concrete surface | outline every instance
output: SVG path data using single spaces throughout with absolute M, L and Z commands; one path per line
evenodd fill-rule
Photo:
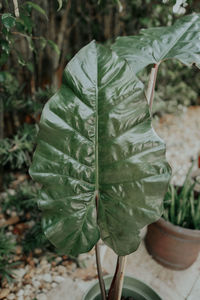
M 126 275 L 130 275 L 148 284 L 165 300 L 200 300 L 200 255 L 196 261 L 189 269 L 182 271 L 174 271 L 163 267 L 151 258 L 146 250 L 143 241 L 138 250 L 134 253 L 128 256 L 126 271 Z M 68 279 L 48 294 L 47 300 L 81 300 L 84 293 L 95 280 L 85 281 L 79 279 L 73 280 L 69 277 Z M 104 246 L 103 249 L 103 268 L 108 273 L 112 274 L 114 271 L 116 260 L 116 256 L 112 250 Z

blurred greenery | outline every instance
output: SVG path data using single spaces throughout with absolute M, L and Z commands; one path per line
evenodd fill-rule
M 6 193 L 2 196 L 0 200 L 1 210 L 4 214 L 4 215 L 9 217 L 16 213 L 17 216 L 19 216 L 19 221 L 21 224 L 26 223 L 31 223 L 31 225 L 27 227 L 20 242 L 23 248 L 25 253 L 28 254 L 38 248 L 42 249 L 43 251 L 47 248 L 53 250 L 53 246 L 49 243 L 42 230 L 41 221 L 41 213 L 37 205 L 37 200 L 39 196 L 39 186 L 35 184 L 25 180 L 22 184 L 17 185 L 16 189 L 8 189 Z M 9 244 L 4 247 L 8 247 L 10 244 Z M 0 257 L 1 255 L 1 248 L 0 250 Z
M 0 283 L 5 279 L 9 282 L 11 282 L 12 281 L 13 269 L 16 265 L 16 263 L 10 263 L 11 257 L 15 252 L 15 242 L 11 240 L 10 241 L 10 236 L 6 236 L 5 229 L 1 229 L 0 232 Z
M 31 156 L 35 142 L 37 130 L 37 125 L 32 125 L 24 124 L 24 126 L 18 130 L 16 134 L 11 138 L 5 138 L 1 141 L 0 148 L 0 163 L 2 166 L 6 166 L 13 170 L 16 169 L 22 169 L 22 167 L 28 167 L 30 164 L 31 160 Z
M 177 61 L 166 61 L 161 66 L 158 75 L 154 104 L 153 109 L 153 113 L 156 114 L 161 115 L 165 113 L 175 113 L 180 112 L 184 109 L 182 108 L 193 105 L 200 105 L 199 92 L 199 83 L 198 83 L 200 76 L 196 67 L 189 68 Z M 190 85 L 192 80 L 192 86 Z
M 3 213 L 5 213 L 9 210 L 10 211 L 14 211 L 18 213 L 22 212 L 23 210 L 23 213 L 31 212 L 29 213 L 35 217 L 35 213 L 37 216 L 38 211 L 35 212 L 34 210 L 37 209 L 37 205 L 36 201 L 38 193 L 38 191 L 37 186 L 29 183 L 25 181 L 21 184 L 17 186 L 14 192 L 13 193 L 13 188 L 10 193 L 9 188 L 4 196 L 1 202 L 1 208 Z
M 184 182 L 182 186 L 175 186 L 172 184 L 170 184 L 164 200 L 164 213 L 163 215 L 166 220 L 176 225 L 187 228 L 200 230 L 200 195 L 195 189 L 195 182 L 191 178 L 191 174 L 194 166 L 194 162 L 189 169 Z
M 79 49 L 93 39 L 109 45 L 118 35 L 131 35 L 138 34 L 141 28 L 170 25 L 181 15 L 173 13 L 173 7 L 176 2 L 175 0 L 162 1 L 138 0 L 89 0 L 85 1 L 77 0 L 60 1 L 56 0 L 18 1 L 19 15 L 16 15 L 12 1 L 3 0 L 0 6 L 1 20 L 0 26 L 1 34 L 0 40 L 1 56 L 0 63 L 2 67 L 0 73 L 0 91 L 2 95 L 0 114 L 0 119 L 6 119 L 5 126 L 0 131 L 0 138 L 13 135 L 16 131 L 16 127 L 20 127 L 24 122 L 24 114 L 36 117 L 53 90 L 60 86 L 62 71 L 69 60 Z M 168 65 L 169 73 L 164 66 L 159 72 L 159 77 L 157 89 L 155 112 L 175 111 L 179 105 L 193 105 L 198 103 L 200 94 L 198 86 L 199 75 L 195 68 L 191 70 L 177 64 L 173 63 Z M 190 0 L 183 4 L 186 14 L 200 11 L 200 1 Z M 46 91 L 46 98 L 43 102 L 37 97 L 38 91 Z

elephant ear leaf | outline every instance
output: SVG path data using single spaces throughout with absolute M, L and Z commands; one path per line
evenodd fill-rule
M 136 74 L 150 64 L 158 64 L 163 61 L 169 59 L 177 59 L 184 64 L 189 66 L 193 64 L 200 68 L 200 14 L 191 14 L 193 15 L 188 15 L 177 20 L 174 25 L 167 27 L 160 27 L 141 30 L 141 34 L 137 36 L 122 37 L 118 37 L 112 48 L 119 56 L 125 58 L 132 66 Z
M 39 205 L 43 213 L 43 222 L 45 233 L 52 243 L 65 253 L 75 255 L 89 250 L 93 247 L 100 237 L 119 255 L 125 255 L 137 249 L 140 241 L 139 233 L 141 228 L 159 218 L 162 212 L 162 200 L 168 184 L 170 173 L 170 168 L 165 159 L 165 146 L 162 140 L 157 136 L 152 128 L 148 105 L 144 96 L 143 85 L 132 72 L 126 61 L 120 58 L 113 52 L 94 42 L 92 42 L 86 46 L 72 59 L 64 70 L 63 81 L 61 88 L 46 104 L 41 117 L 38 143 L 30 171 L 31 176 L 43 185 Z M 98 210 L 96 215 L 96 199 L 98 199 Z

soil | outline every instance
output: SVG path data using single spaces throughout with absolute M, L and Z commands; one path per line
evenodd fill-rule
M 129 297 L 129 296 L 125 298 L 123 295 L 121 298 L 121 300 L 135 300 L 133 297 Z

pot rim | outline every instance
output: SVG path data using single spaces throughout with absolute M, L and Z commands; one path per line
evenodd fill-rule
M 153 298 L 148 298 L 149 299 L 154 299 L 156 297 L 155 299 L 157 300 L 162 300 L 162 299 L 158 293 L 149 285 L 141 280 L 134 277 L 130 275 L 125 275 L 124 277 L 124 287 L 126 287 L 130 288 L 130 282 L 125 282 L 127 280 L 133 280 L 133 281 L 138 283 L 138 284 L 143 286 L 143 289 L 147 289 L 148 293 L 150 292 Z M 99 284 L 99 280 L 97 279 L 91 284 L 85 292 L 82 297 L 82 300 L 85 300 L 85 298 L 91 289 L 95 287 L 95 285 Z M 103 278 L 105 281 L 110 279 L 112 282 L 113 275 L 109 275 L 103 276 Z M 140 291 L 144 292 L 144 291 L 140 289 Z M 143 296 L 145 295 L 146 297 L 146 292 Z M 136 286 L 136 290 L 138 289 Z M 132 281 L 131 284 L 132 286 Z
M 200 242 L 200 230 L 194 229 L 185 228 L 177 225 L 175 225 L 161 217 L 159 220 L 152 224 L 150 225 L 154 225 L 158 227 L 159 227 L 159 229 L 163 231 L 164 230 L 171 234 L 175 235 L 181 238 L 185 238 L 188 240 L 195 240 Z

